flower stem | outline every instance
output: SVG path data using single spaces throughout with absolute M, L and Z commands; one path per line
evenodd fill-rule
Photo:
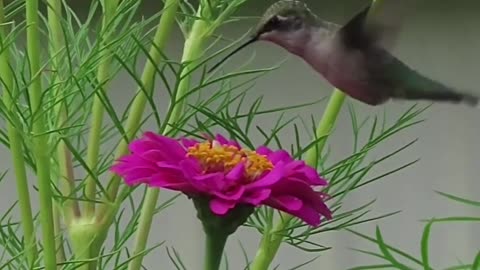
M 105 47 L 101 51 L 100 63 L 97 72 L 97 81 L 99 86 L 93 102 L 91 127 L 88 140 L 87 159 L 87 164 L 91 171 L 95 172 L 97 167 L 100 149 L 100 145 L 103 119 L 105 109 L 102 100 L 102 96 L 106 91 L 107 85 L 109 78 L 109 73 L 111 58 L 110 52 L 107 48 L 108 45 L 112 36 L 112 32 L 110 28 L 112 19 L 114 19 L 115 12 L 118 6 L 119 0 L 105 0 L 103 3 L 104 10 L 103 11 L 101 44 Z M 85 193 L 86 199 L 84 209 L 86 217 L 94 217 L 95 211 L 96 179 L 91 175 L 87 175 Z
M 74 219 L 70 225 L 68 230 L 72 245 L 74 255 L 76 260 L 87 260 L 90 262 L 87 262 L 78 267 L 78 269 L 83 270 L 97 270 L 97 260 L 91 260 L 98 256 L 102 244 L 105 240 L 106 234 L 94 219 L 86 218 L 81 217 L 81 218 Z
M 54 206 L 53 208 L 54 222 L 54 229 L 56 237 L 55 239 L 56 241 L 56 259 L 58 264 L 62 264 L 66 261 L 66 257 L 64 245 L 64 236 L 61 230 L 61 220 L 62 216 L 61 213 L 61 209 L 58 207 Z M 57 269 L 59 270 L 63 267 L 60 265 L 58 265 Z
M 61 66 L 61 57 L 57 56 L 64 46 L 64 41 L 61 23 L 62 11 L 62 4 L 60 0 L 48 0 L 48 19 L 50 35 L 51 49 L 50 53 L 52 58 L 53 69 L 58 71 L 54 73 L 55 77 L 52 86 L 54 89 L 56 100 L 57 98 L 55 111 L 58 115 L 58 123 L 57 127 L 60 131 L 63 127 L 68 118 L 67 108 L 63 99 L 62 87 L 60 87 L 61 79 L 59 70 Z M 65 143 L 61 140 L 57 146 L 57 158 L 60 166 L 60 179 L 62 186 L 62 194 L 66 197 L 72 197 L 75 188 L 72 159 L 72 155 Z M 67 200 L 64 204 L 64 211 L 66 223 L 69 224 L 73 216 L 79 216 L 79 208 L 78 201 L 72 200 Z
M 307 152 L 306 163 L 312 167 L 316 167 L 319 157 L 334 126 L 345 99 L 345 94 L 336 88 L 332 94 L 316 131 L 316 138 L 323 138 L 318 141 L 316 147 L 313 147 Z M 266 270 L 273 260 L 283 240 L 283 235 L 293 217 L 283 212 L 281 220 L 272 230 L 267 231 L 263 236 L 259 249 L 250 267 L 251 270 Z
M 52 86 L 56 99 L 55 113 L 57 116 L 57 126 L 58 130 L 63 129 L 68 118 L 68 113 L 64 98 L 64 90 L 61 86 L 61 79 L 60 72 L 62 58 L 57 54 L 64 48 L 64 38 L 61 24 L 62 12 L 62 5 L 61 0 L 48 0 L 48 19 L 50 38 L 50 55 L 52 59 L 52 69 L 57 71 L 52 74 L 54 75 Z M 60 140 L 57 145 L 57 158 L 60 170 L 58 180 L 61 187 L 61 192 L 64 197 L 75 197 L 75 188 L 73 168 L 72 155 L 63 140 Z M 63 210 L 59 206 L 54 208 L 55 227 L 57 258 L 57 263 L 61 263 L 65 261 L 64 237 L 61 231 L 61 224 L 62 214 L 66 224 L 69 225 L 74 217 L 78 217 L 80 213 L 78 200 L 67 199 L 63 205 Z
M 228 236 L 229 235 L 221 233 L 216 233 L 206 234 L 205 245 L 205 252 L 204 270 L 218 270 L 220 266 L 224 249 Z
M 42 231 L 44 265 L 46 270 L 52 270 L 56 269 L 56 254 L 53 215 L 52 202 L 52 195 L 50 179 L 50 163 L 48 135 L 42 107 L 42 89 L 40 73 L 40 62 L 39 29 L 38 6 L 38 0 L 28 0 L 26 4 L 27 45 L 27 50 L 31 77 L 31 82 L 29 91 L 30 97 L 30 108 L 32 112 L 33 124 L 33 147 L 36 164 L 40 202 L 40 216 Z
M 34 227 L 30 195 L 28 187 L 28 180 L 26 175 L 26 171 L 22 141 L 22 137 L 16 126 L 9 121 L 6 121 L 11 154 L 13 162 L 20 208 L 21 214 L 21 223 L 25 240 L 24 249 L 29 267 L 33 267 L 38 255 Z M 6 36 L 5 26 L 0 26 L 0 42 L 2 49 L 0 56 L 0 78 L 3 83 L 3 101 L 7 110 L 14 114 L 14 102 L 11 98 L 16 96 L 13 74 L 10 64 L 9 48 L 4 48 L 6 41 Z M 0 24 L 5 23 L 4 2 L 0 0 Z
M 197 211 L 197 217 L 201 222 L 206 237 L 205 241 L 206 245 L 205 252 L 204 270 L 218 270 L 221 263 L 223 251 L 228 237 L 237 231 L 238 228 L 243 225 L 254 211 L 254 207 L 250 205 L 239 205 L 229 210 L 229 212 L 224 215 L 220 216 L 212 212 L 210 205 L 211 200 L 209 196 L 204 196 L 200 195 L 191 197 L 193 204 Z
M 146 105 L 148 96 L 153 92 L 154 80 L 156 73 L 156 66 L 158 66 L 162 58 L 161 52 L 164 49 L 172 28 L 175 23 L 176 13 L 179 6 L 180 0 L 167 0 L 154 37 L 153 44 L 149 50 L 150 60 L 147 60 L 142 74 L 141 81 L 144 87 L 139 87 L 137 94 L 133 102 L 127 119 L 125 128 L 126 136 L 129 140 L 133 138 L 139 128 Z M 108 198 L 104 198 L 105 202 L 108 199 L 114 201 L 117 195 L 121 181 L 120 177 L 114 175 L 108 186 Z M 116 151 L 115 160 L 129 152 L 128 151 L 128 140 L 122 139 Z M 106 202 L 100 212 L 104 216 L 109 216 L 105 213 L 111 210 L 111 206 Z
M 328 137 L 333 129 L 343 104 L 346 97 L 344 93 L 337 89 L 335 89 L 330 98 L 321 120 L 317 128 L 316 133 L 316 137 L 318 140 L 316 147 L 313 147 L 308 150 L 305 161 L 309 166 L 316 167 L 319 159 L 324 148 Z
M 180 77 L 184 77 L 179 84 L 177 93 L 175 97 L 175 101 L 169 105 L 173 107 L 173 112 L 167 121 L 167 127 L 164 133 L 169 133 L 172 124 L 179 120 L 183 107 L 184 101 L 175 102 L 187 93 L 190 85 L 190 76 L 183 76 L 189 72 L 194 60 L 198 59 L 202 54 L 205 37 L 204 33 L 208 26 L 208 22 L 205 20 L 196 20 L 193 25 L 189 36 L 185 43 L 182 59 L 182 63 L 187 63 Z M 138 233 L 136 237 L 134 252 L 134 256 L 139 255 L 129 263 L 129 270 L 136 270 L 140 269 L 143 258 L 140 254 L 145 250 L 154 212 L 159 195 L 159 189 L 155 188 L 149 188 L 147 191 L 144 203 L 141 210 Z M 200 6 L 198 12 L 200 15 L 201 10 Z

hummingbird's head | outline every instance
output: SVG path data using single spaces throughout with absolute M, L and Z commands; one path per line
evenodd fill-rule
M 310 28 L 315 25 L 318 21 L 315 15 L 310 10 L 305 3 L 299 0 L 280 0 L 269 7 L 260 20 L 255 30 L 248 40 L 226 56 L 209 70 L 209 72 L 215 69 L 232 56 L 244 48 L 253 43 L 260 40 L 270 41 L 279 45 L 293 53 L 299 55 L 303 52 L 305 45 L 309 40 L 311 33 Z
M 311 33 L 310 29 L 317 21 L 316 15 L 312 13 L 304 2 L 297 0 L 280 0 L 268 8 L 258 24 L 253 36 L 254 39 L 269 41 L 275 43 L 296 54 L 301 53 L 306 43 L 310 37 Z

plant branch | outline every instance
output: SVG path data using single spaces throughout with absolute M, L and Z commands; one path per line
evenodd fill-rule
M 64 48 L 64 40 L 61 23 L 62 13 L 62 5 L 61 0 L 48 0 L 47 4 L 48 8 L 48 19 L 50 39 L 50 56 L 52 59 L 52 69 L 57 71 L 54 75 L 52 87 L 55 94 L 56 103 L 55 111 L 58 115 L 57 126 L 57 130 L 63 130 L 68 119 L 68 113 L 61 85 L 60 68 L 61 70 L 61 58 L 58 53 Z M 57 146 L 57 158 L 60 170 L 58 180 L 61 187 L 61 192 L 64 197 L 76 197 L 74 192 L 75 188 L 72 155 L 70 151 L 62 139 L 60 139 Z M 57 249 L 57 263 L 65 262 L 64 238 L 61 229 L 61 223 L 62 213 L 67 226 L 71 224 L 73 217 L 80 217 L 80 210 L 78 201 L 70 199 L 66 199 L 63 203 L 63 210 L 56 206 L 54 209 L 56 243 Z
M 44 262 L 46 270 L 52 270 L 56 269 L 56 256 L 52 199 L 50 172 L 50 164 L 48 135 L 47 131 L 48 129 L 46 124 L 42 106 L 42 98 L 43 94 L 40 73 L 41 75 L 40 64 L 40 47 L 39 43 L 40 39 L 39 35 L 38 0 L 28 0 L 26 4 L 27 42 L 27 50 L 29 62 L 30 73 L 32 77 L 29 89 L 30 105 L 30 109 L 32 113 L 33 129 L 33 146 L 37 172 L 41 212 L 40 217 L 42 230 L 43 254 Z
M 21 214 L 21 224 L 24 234 L 25 241 L 24 245 L 24 249 L 29 267 L 33 267 L 38 256 L 38 252 L 36 242 L 30 196 L 24 156 L 24 152 L 21 132 L 19 132 L 20 127 L 16 127 L 12 122 L 7 120 L 6 124 L 14 169 Z M 10 64 L 9 48 L 4 48 L 6 41 L 6 24 L 0 27 L 0 47 L 3 48 L 0 54 L 0 79 L 3 83 L 3 101 L 7 109 L 13 116 L 14 112 L 14 102 L 11 97 L 17 97 L 14 81 L 14 76 Z M 0 24 L 6 23 L 5 19 L 4 2 L 0 0 Z
M 106 94 L 107 84 L 109 77 L 109 72 L 112 56 L 108 48 L 112 34 L 109 28 L 110 24 L 114 17 L 118 4 L 119 0 L 105 0 L 103 3 L 103 12 L 101 41 L 101 50 L 100 63 L 97 72 L 97 82 L 99 86 L 93 101 L 91 127 L 89 135 L 87 153 L 87 164 L 91 171 L 95 172 L 97 167 L 100 151 L 100 146 L 103 118 L 105 109 L 102 100 L 102 95 Z M 95 213 L 96 180 L 93 175 L 88 174 L 86 181 L 85 196 L 86 196 L 85 209 L 84 209 L 86 218 L 93 217 Z

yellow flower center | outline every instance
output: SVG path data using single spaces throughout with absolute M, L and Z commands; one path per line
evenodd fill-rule
M 263 173 L 272 169 L 273 169 L 273 165 L 265 156 L 253 151 L 244 149 L 240 149 L 232 145 L 222 145 L 215 141 L 211 142 L 207 142 L 199 143 L 187 149 L 187 156 L 196 158 L 200 163 L 205 173 L 218 172 L 228 172 L 240 163 L 245 162 L 245 168 L 244 177 L 249 181 L 253 181 Z

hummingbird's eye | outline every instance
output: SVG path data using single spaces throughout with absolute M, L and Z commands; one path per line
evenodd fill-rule
M 273 16 L 268 22 L 266 26 L 270 29 L 268 30 L 273 30 L 279 27 L 282 22 L 282 19 L 277 15 L 275 16 Z
M 275 30 L 280 30 L 286 26 L 287 25 L 288 25 L 289 18 L 284 16 L 276 15 L 275 15 L 265 24 L 263 28 L 263 32 L 269 32 Z

